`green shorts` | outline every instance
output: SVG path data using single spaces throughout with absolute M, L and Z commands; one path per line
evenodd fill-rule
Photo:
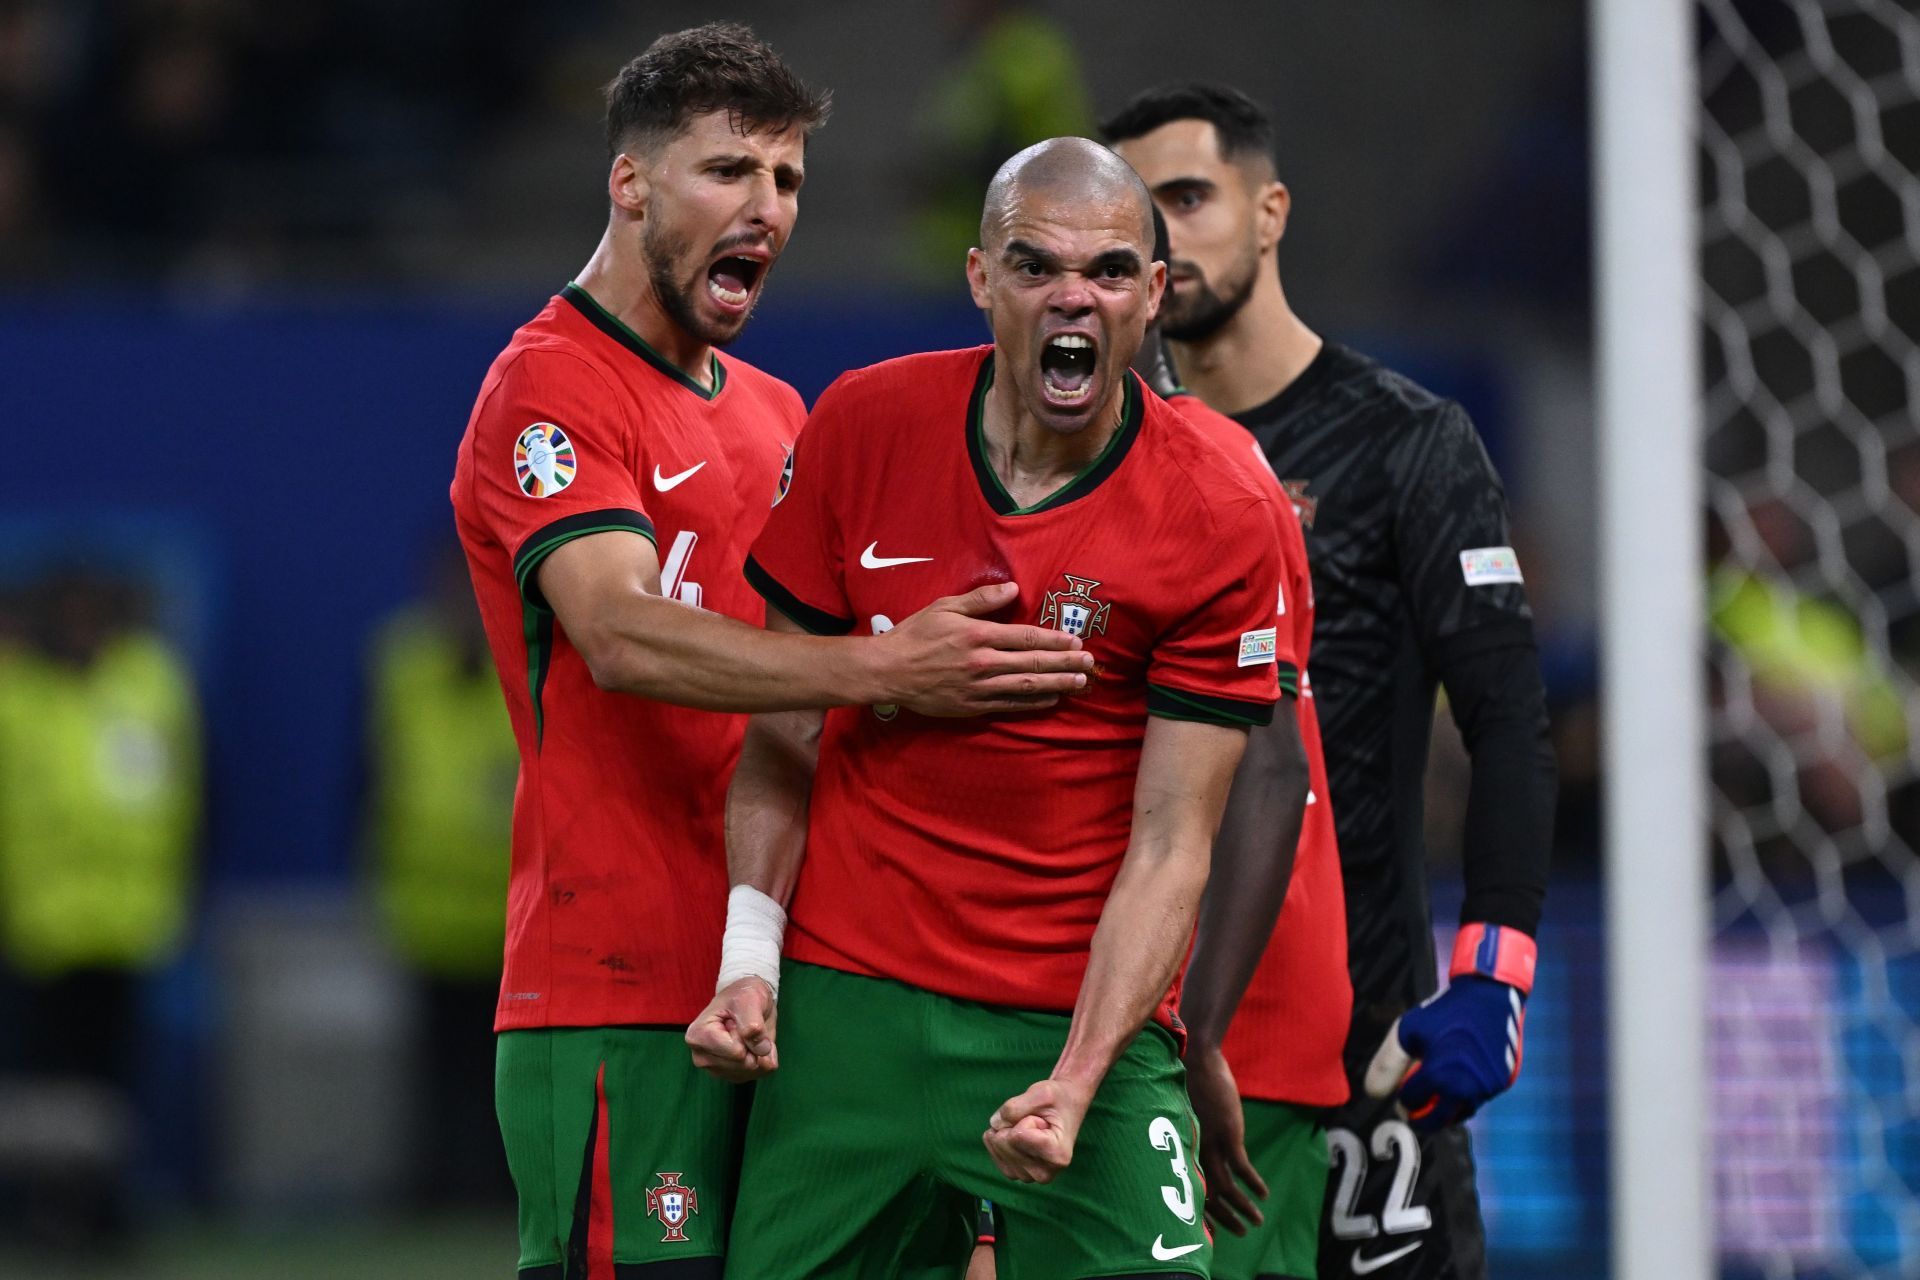
M 1281 1277 L 1314 1280 L 1320 1221 L 1328 1177 L 1329 1157 L 1319 1109 L 1253 1100 L 1243 1100 L 1248 1155 L 1268 1186 L 1269 1196 L 1259 1205 L 1265 1222 L 1242 1236 L 1216 1230 L 1212 1275 L 1218 1280 L 1274 1280 Z
M 1107 1075 L 1078 1134 L 1073 1161 L 1050 1185 L 1015 1183 L 996 1170 L 981 1137 L 1000 1104 L 1048 1076 L 1065 1041 L 1070 1018 L 952 999 L 903 985 L 788 961 L 784 966 L 777 1039 L 781 1067 L 757 1086 L 726 1273 L 741 1280 L 960 1280 L 973 1247 L 981 1197 L 998 1207 L 998 1280 L 1085 1280 L 1095 1277 L 1174 1273 L 1206 1276 L 1211 1250 L 1202 1222 L 1200 1177 L 1187 1164 L 1196 1131 L 1173 1038 L 1157 1025 L 1142 1030 Z
M 521 1280 L 563 1280 L 612 1274 L 613 1265 L 707 1259 L 673 1275 L 718 1277 L 731 1213 L 747 1092 L 694 1069 L 681 1029 L 647 1027 L 518 1029 L 497 1036 L 496 1108 L 518 1202 Z

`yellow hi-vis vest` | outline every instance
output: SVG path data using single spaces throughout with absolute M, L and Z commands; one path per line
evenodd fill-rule
M 111 642 L 85 670 L 22 651 L 0 651 L 0 942 L 12 964 L 24 972 L 47 977 L 81 967 L 145 969 L 169 959 L 184 937 L 191 897 L 192 853 L 201 817 L 202 746 L 195 693 L 187 670 L 162 639 L 134 633 Z
M 426 973 L 447 977 L 480 977 L 498 973 L 502 960 L 513 803 L 519 755 L 492 662 L 463 669 L 455 641 L 423 613 L 408 611 L 388 623 L 377 635 L 372 652 L 371 764 L 372 825 L 378 906 L 389 941 L 409 964 Z

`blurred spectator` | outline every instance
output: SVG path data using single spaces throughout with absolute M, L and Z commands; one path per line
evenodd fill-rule
M 1054 136 L 1092 135 L 1094 120 L 1074 41 L 1062 25 L 1021 0 L 953 0 L 948 9 L 964 45 L 922 105 L 920 154 L 926 157 L 912 188 L 925 193 L 915 224 L 913 268 L 924 277 L 943 282 L 956 279 L 967 250 L 978 242 L 981 194 L 1006 157 L 1035 142 Z
M 508 1198 L 511 1189 L 493 1114 L 493 1016 L 501 967 L 512 806 L 518 767 L 517 750 L 465 568 L 456 547 L 437 562 L 430 597 L 390 618 L 376 634 L 370 657 L 371 836 L 375 893 L 386 938 L 418 984 L 422 1015 L 413 1113 L 421 1129 L 409 1147 L 417 1155 L 416 1190 L 426 1203 Z
M 44 260 L 15 244 L 14 223 L 51 227 L 65 266 L 93 276 L 155 278 L 186 268 L 215 269 L 244 283 L 265 276 L 384 276 L 409 260 L 400 245 L 458 217 L 459 202 L 445 196 L 523 103 L 559 20 L 531 0 L 429 0 L 401 6 L 358 0 L 300 7 L 249 0 L 99 0 L 98 4 L 0 0 L 0 277 L 53 276 Z
M 49 574 L 27 594 L 21 643 L 0 651 L 0 951 L 22 1002 L 15 1064 L 26 1076 L 7 1096 L 8 1123 L 0 1124 L 0 1154 L 9 1168 L 27 1170 L 29 1225 L 52 1245 L 110 1246 L 127 1231 L 125 1176 L 132 1143 L 130 1102 L 139 977 L 171 959 L 187 934 L 194 877 L 193 854 L 202 815 L 202 752 L 196 696 L 186 666 L 165 640 L 146 627 L 131 584 L 76 569 Z
M 1745 740 L 1756 720 L 1773 740 L 1773 757 L 1793 760 L 1800 802 L 1826 833 L 1860 827 L 1876 767 L 1903 758 L 1908 742 L 1905 701 L 1887 665 L 1868 643 L 1859 619 L 1839 602 L 1805 593 L 1794 584 L 1792 571 L 1814 560 L 1811 536 L 1802 521 L 1779 499 L 1753 501 L 1743 513 L 1743 555 L 1735 555 L 1735 539 L 1718 526 L 1711 537 L 1710 612 L 1712 638 L 1720 656 L 1713 696 L 1716 713 L 1729 719 Z M 1743 766 L 1722 747 L 1715 768 L 1729 797 L 1747 808 L 1767 799 L 1779 771 L 1758 758 Z

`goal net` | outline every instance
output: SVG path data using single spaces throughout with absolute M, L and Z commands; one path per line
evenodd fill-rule
M 1718 1253 L 1730 1273 L 1774 1277 L 1920 1275 L 1920 740 L 1920 425 L 1914 413 L 1920 368 L 1920 7 L 1907 0 L 1703 0 L 1698 10 L 1700 265 L 1710 624 L 1708 736 L 1714 845 L 1712 943 L 1707 980 L 1710 1143 Z

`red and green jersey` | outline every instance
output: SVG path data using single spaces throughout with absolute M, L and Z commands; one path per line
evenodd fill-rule
M 509 342 L 486 376 L 459 451 L 450 496 L 520 751 L 520 777 L 515 797 L 504 975 L 495 1027 L 686 1023 L 711 997 L 726 906 L 724 795 L 743 737 L 745 717 L 680 707 L 600 689 L 539 591 L 538 570 L 545 557 L 573 538 L 614 530 L 645 537 L 658 548 L 662 594 L 760 625 L 765 606 L 742 580 L 743 561 L 775 494 L 805 407 L 790 386 L 715 352 L 710 391 L 676 369 L 578 287 L 571 284 Z
M 1250 432 L 1189 393 L 1173 395 L 1168 402 L 1240 467 L 1247 482 L 1258 485 L 1271 497 L 1285 570 L 1280 603 L 1281 627 L 1289 633 L 1301 673 L 1296 707 L 1299 729 L 1309 766 L 1310 789 L 1286 900 L 1267 948 L 1231 1024 L 1223 1048 L 1244 1097 L 1314 1106 L 1345 1103 L 1349 1092 L 1341 1055 L 1351 1013 L 1352 996 L 1347 964 L 1343 883 L 1317 714 L 1306 669 L 1315 617 L 1307 555 L 1298 517 Z
M 985 456 L 982 408 L 995 371 L 992 347 L 908 357 L 844 375 L 821 398 L 796 449 L 790 486 L 747 560 L 749 579 L 781 612 L 815 633 L 881 633 L 938 598 L 1009 579 L 1021 594 L 997 619 L 1063 629 L 1080 637 L 1099 664 L 1086 692 L 1045 711 L 962 720 L 927 719 L 892 707 L 834 709 L 826 717 L 811 805 L 807 852 L 790 908 L 786 953 L 795 959 L 976 1001 L 1042 1010 L 1071 1011 L 1087 964 L 1092 935 L 1129 842 L 1134 788 L 1148 715 L 1248 726 L 1269 721 L 1283 679 L 1292 688 L 1298 665 L 1274 618 L 1281 573 L 1270 502 L 1160 400 L 1128 375 L 1121 423 L 1103 453 L 1064 489 L 1025 509 L 1006 494 Z

